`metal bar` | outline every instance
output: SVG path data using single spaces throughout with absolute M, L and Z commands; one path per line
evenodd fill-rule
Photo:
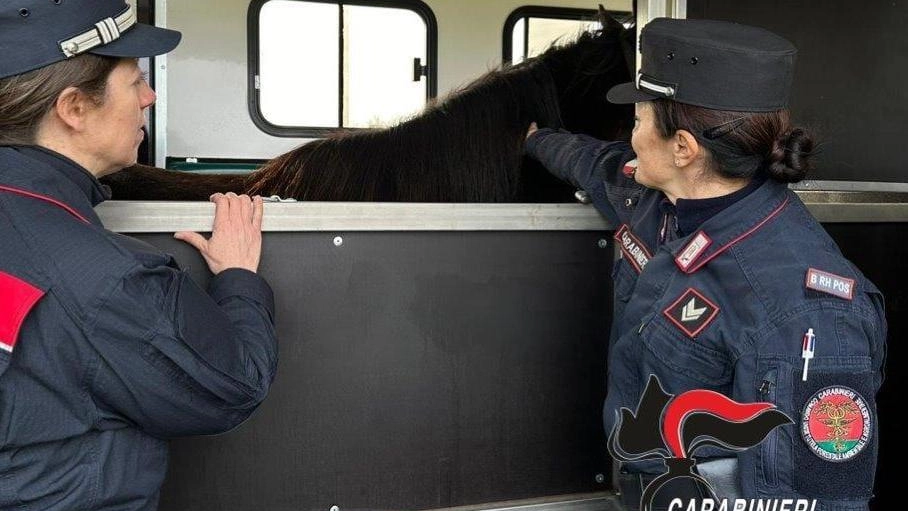
M 318 202 L 301 203 L 267 203 L 263 229 L 267 231 L 457 231 L 610 230 L 615 229 L 592 206 L 577 204 L 465 204 Z M 97 208 L 99 215 L 109 229 L 119 232 L 172 232 L 180 230 L 210 231 L 214 208 L 212 204 L 203 202 L 158 202 L 108 201 Z M 908 194 L 889 193 L 809 192 L 798 192 L 812 213 L 819 221 L 832 223 L 879 222 L 908 222 Z
M 269 231 L 444 231 L 609 230 L 609 225 L 592 207 L 578 204 L 452 204 L 320 202 L 316 203 L 266 203 L 262 230 Z M 155 202 L 109 201 L 96 208 L 108 229 L 119 232 L 171 232 L 179 230 L 209 231 L 214 211 L 213 204 L 204 202 Z
M 168 101 L 167 84 L 167 54 L 152 57 L 154 68 L 152 80 L 156 95 L 156 100 L 152 108 L 153 132 L 154 153 L 155 157 L 154 166 L 164 167 L 166 157 L 168 153 L 167 126 L 168 115 L 167 108 Z M 154 22 L 157 27 L 167 28 L 167 0 L 154 0 Z
M 883 192 L 895 192 L 908 193 L 908 183 L 886 182 L 858 181 L 822 180 L 807 180 L 789 185 L 792 190 L 837 191 Z

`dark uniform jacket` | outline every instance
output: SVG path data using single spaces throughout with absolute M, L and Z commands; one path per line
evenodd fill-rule
M 0 147 L 0 510 L 155 510 L 167 463 L 167 438 L 217 433 L 231 429 L 245 420 L 265 397 L 276 371 L 277 349 L 273 323 L 273 294 L 262 277 L 243 269 L 227 269 L 213 278 L 207 293 L 198 287 L 170 256 L 141 241 L 105 230 L 92 208 L 108 196 L 103 186 L 88 172 L 62 155 L 34 147 Z
M 635 156 L 627 144 L 603 142 L 586 136 L 541 130 L 528 139 L 527 151 L 558 176 L 588 191 L 598 209 L 618 227 L 615 238 L 622 255 L 614 269 L 615 305 L 608 359 L 608 391 L 604 409 L 605 431 L 612 432 L 622 406 L 635 411 L 650 374 L 656 375 L 667 392 L 676 395 L 690 389 L 714 390 L 742 403 L 772 402 L 794 422 L 774 429 L 760 445 L 738 452 L 704 449 L 693 455 L 736 457 L 738 489 L 745 498 L 818 498 L 817 510 L 864 510 L 872 493 L 878 446 L 875 395 L 881 383 L 886 334 L 883 300 L 879 290 L 843 257 L 833 241 L 789 188 L 770 179 L 701 223 L 680 234 L 663 192 L 640 186 L 622 169 Z M 814 350 L 804 382 L 804 339 L 811 328 Z M 651 463 L 626 464 L 626 470 L 653 470 Z

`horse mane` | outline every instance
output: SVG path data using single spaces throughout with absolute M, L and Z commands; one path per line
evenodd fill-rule
M 166 200 L 205 200 L 213 191 L 231 191 L 312 201 L 500 202 L 546 202 L 571 200 L 572 189 L 523 155 L 524 138 L 530 122 L 536 121 L 540 127 L 566 128 L 604 138 L 619 139 L 632 116 L 626 106 L 609 105 L 604 97 L 610 85 L 630 80 L 625 57 L 627 30 L 609 17 L 597 33 L 582 33 L 574 43 L 549 49 L 541 55 L 517 65 L 495 69 L 441 99 L 429 103 L 421 113 L 389 128 L 337 132 L 327 138 L 311 141 L 275 158 L 249 175 L 210 175 L 170 172 L 141 165 L 110 176 L 116 199 L 149 198 L 149 193 Z
M 305 200 L 345 200 L 362 201 L 385 200 L 433 202 L 498 202 L 512 200 L 519 185 L 523 139 L 530 122 L 534 120 L 552 125 L 561 125 L 554 81 L 546 68 L 538 62 L 493 71 L 439 101 L 431 103 L 418 115 L 390 128 L 342 133 L 306 144 L 274 159 L 258 171 L 248 191 L 255 194 L 275 194 Z

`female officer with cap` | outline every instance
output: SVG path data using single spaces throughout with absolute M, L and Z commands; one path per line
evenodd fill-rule
M 614 431 L 621 407 L 635 411 L 650 375 L 655 375 L 670 395 L 697 388 L 717 391 L 741 403 L 771 402 L 793 422 L 774 429 L 757 447 L 736 451 L 704 448 L 696 451 L 697 465 L 718 497 L 817 499 L 817 510 L 865 510 L 872 493 L 878 445 L 875 395 L 881 383 L 886 334 L 882 295 L 844 256 L 787 185 L 805 177 L 813 144 L 807 132 L 790 124 L 787 108 L 796 50 L 788 41 L 760 28 L 705 20 L 654 19 L 641 33 L 642 66 L 635 83 L 619 85 L 608 92 L 610 102 L 637 104 L 631 146 L 545 129 L 529 132 L 526 151 L 559 176 L 588 191 L 598 209 L 619 227 L 615 236 L 621 255 L 614 272 L 615 304 L 608 362 L 608 390 L 604 410 L 606 432 Z M 619 480 L 625 504 L 636 510 L 643 491 L 662 464 L 650 462 L 624 462 Z
M 168 437 L 224 432 L 246 419 L 266 395 L 274 375 L 277 354 L 273 323 L 273 293 L 256 272 L 260 257 L 262 202 L 229 194 L 212 196 L 216 206 L 213 234 L 209 240 L 190 232 L 175 235 L 199 249 L 214 275 L 207 293 L 197 287 L 169 256 L 144 243 L 106 231 L 92 208 L 109 196 L 96 178 L 135 163 L 142 133 L 143 113 L 156 99 L 137 65 L 137 57 L 156 56 L 176 47 L 180 33 L 136 23 L 135 10 L 122 0 L 24 0 L 0 2 L 0 240 L 0 455 L 0 509 L 69 510 L 89 509 L 154 510 L 167 463 Z

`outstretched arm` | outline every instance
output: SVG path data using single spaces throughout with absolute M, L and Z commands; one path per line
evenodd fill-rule
M 545 128 L 537 129 L 533 123 L 528 132 L 525 149 L 526 154 L 538 160 L 554 175 L 586 191 L 592 199 L 594 204 L 610 221 L 619 222 L 620 205 L 614 203 L 625 197 L 639 194 L 641 186 L 634 181 L 632 176 L 625 176 L 621 171 L 626 163 L 634 157 L 634 153 L 626 142 L 611 142 L 599 140 L 590 136 Z

